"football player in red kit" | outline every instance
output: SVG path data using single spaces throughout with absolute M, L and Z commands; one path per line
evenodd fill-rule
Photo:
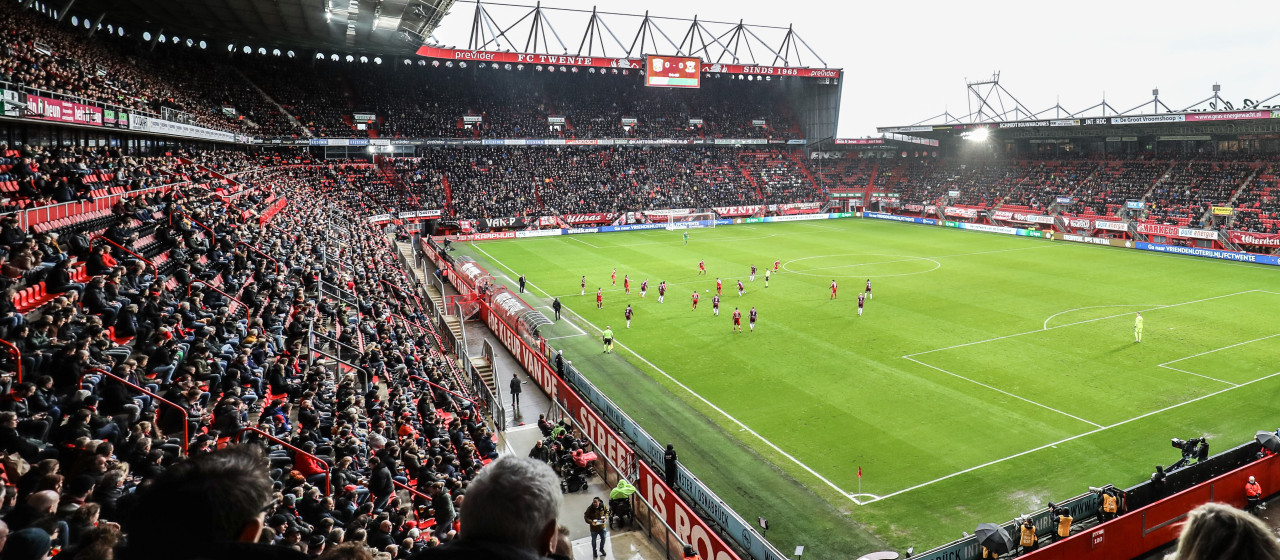
M 616 267 L 612 270 L 611 275 L 611 283 L 616 286 Z
M 602 289 L 598 288 L 596 296 L 597 304 L 597 308 L 599 309 L 603 308 L 603 294 Z
M 722 280 L 719 278 L 717 278 L 716 285 L 716 291 L 717 295 L 723 294 L 722 293 Z
M 624 276 L 624 293 L 629 295 L 630 293 L 630 289 L 629 274 L 625 275 Z
M 837 283 L 833 278 L 830 288 L 831 290 L 831 294 L 829 299 L 833 300 L 837 298 L 837 290 L 838 286 Z
M 780 258 L 779 260 L 775 260 L 775 262 L 773 266 L 773 270 L 775 273 L 779 272 L 780 262 Z
M 691 297 L 692 303 L 692 309 L 695 311 L 699 300 L 699 293 L 695 290 L 694 290 Z
M 706 274 L 705 260 L 700 260 L 699 264 L 698 265 L 699 271 L 698 275 L 701 275 Z
M 741 319 L 742 315 L 740 310 L 736 307 L 732 315 L 733 322 L 733 328 L 734 332 L 741 332 Z

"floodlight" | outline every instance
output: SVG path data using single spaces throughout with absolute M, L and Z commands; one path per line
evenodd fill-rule
M 258 54 L 264 56 L 267 54 L 267 50 L 263 47 L 259 47 L 258 50 Z
M 523 64 L 518 64 L 516 67 L 517 71 L 523 71 L 524 67 Z
M 252 51 L 252 47 L 248 46 L 246 46 L 243 48 L 243 52 L 246 54 L 250 54 Z
M 374 63 L 379 65 L 382 63 L 382 59 L 379 57 L 375 57 L 374 59 Z
M 206 41 L 201 40 L 198 44 L 201 49 L 203 50 L 207 48 L 207 44 Z
M 461 61 L 460 63 L 459 61 L 459 68 L 461 68 L 465 69 L 467 66 L 467 65 L 465 61 Z
M 117 27 L 117 34 L 122 37 L 125 35 L 125 31 L 123 27 L 119 27 L 118 29 Z
M 984 128 L 978 128 L 968 132 L 963 133 L 962 137 L 967 140 L 978 142 L 986 141 L 990 136 L 990 132 L 988 128 L 982 127 Z
M 272 55 L 277 57 L 281 56 L 282 52 L 278 48 L 272 50 Z
M 145 31 L 142 35 L 143 40 L 146 41 L 150 41 L 152 37 L 151 33 L 149 31 Z
M 362 63 L 368 64 L 368 57 L 366 56 L 361 56 L 359 60 Z
M 286 52 L 286 54 L 288 58 L 293 58 L 296 56 L 294 51 L 290 50 Z
M 506 64 L 504 68 L 508 71 L 512 70 L 512 65 L 508 63 L 509 64 Z
M 481 62 L 480 64 L 479 62 L 479 68 L 483 69 L 486 66 L 485 63 Z
M 345 59 L 347 63 L 354 62 L 354 60 L 355 60 L 353 55 L 347 55 Z

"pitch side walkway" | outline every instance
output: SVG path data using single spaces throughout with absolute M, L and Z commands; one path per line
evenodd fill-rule
M 470 321 L 465 323 L 468 351 L 472 356 L 480 356 L 486 340 L 492 348 L 494 355 L 494 379 L 500 386 L 508 429 L 498 435 L 506 453 L 525 456 L 538 440 L 542 439 L 536 423 L 539 415 L 548 413 L 551 407 L 550 400 L 527 374 L 511 354 L 481 321 Z M 599 497 L 607 503 L 609 490 L 600 477 L 594 477 L 584 491 L 566 494 L 559 521 L 569 528 L 575 558 L 583 559 L 591 557 L 590 533 L 583 516 L 593 497 Z M 632 527 L 612 530 L 607 533 L 608 557 L 624 560 L 659 560 L 665 557 L 633 523 Z M 521 406 L 517 409 L 512 407 L 509 385 L 513 372 L 522 383 Z M 436 273 L 433 264 L 426 262 L 426 270 L 419 268 L 413 271 L 425 284 L 427 275 Z M 413 263 L 411 249 L 408 243 L 396 242 L 401 252 L 409 256 L 408 262 Z M 445 284 L 446 295 L 458 295 L 451 285 Z M 494 277 L 505 282 L 506 278 Z

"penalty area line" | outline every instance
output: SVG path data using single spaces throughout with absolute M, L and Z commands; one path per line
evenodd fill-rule
M 1071 418 L 1098 428 L 1104 427 L 1102 425 L 1082 418 L 1049 406 L 998 388 L 952 372 L 934 365 L 928 364 L 908 356 L 903 356 L 903 358 L 921 365 L 952 376 L 1031 404 L 1051 411 Z

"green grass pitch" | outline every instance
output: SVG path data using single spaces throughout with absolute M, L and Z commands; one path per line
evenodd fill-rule
M 543 334 L 600 388 L 662 442 L 675 443 L 685 464 L 746 519 L 769 518 L 769 539 L 784 552 L 800 544 L 819 558 L 847 557 L 885 547 L 926 549 L 961 536 L 981 522 L 1000 522 L 1086 490 L 1087 485 L 1132 485 L 1177 458 L 1168 439 L 1207 435 L 1215 451 L 1246 442 L 1257 429 L 1275 429 L 1280 421 L 1280 272 L 1261 266 L 886 222 L 848 219 L 693 230 L 687 246 L 679 233 L 664 230 L 488 242 L 461 247 L 496 275 L 528 275 L 531 305 L 547 305 L 557 295 L 570 312 Z M 732 333 L 731 312 L 755 306 L 761 314 L 755 332 Z M 617 333 L 618 354 L 602 355 L 598 331 L 608 325 Z M 710 298 L 717 276 L 725 281 L 721 315 L 713 317 Z M 869 278 L 875 291 L 862 317 L 857 316 L 856 298 Z M 1134 314 L 1141 310 L 1146 321 L 1143 342 L 1134 343 Z M 762 272 L 780 258 L 784 266 L 766 290 Z M 657 284 L 667 281 L 666 303 L 657 303 Z M 628 303 L 636 312 L 627 330 L 622 313 Z M 604 288 L 604 309 L 595 309 L 595 289 Z M 703 293 L 696 312 L 689 305 L 693 290 Z M 831 280 L 839 281 L 839 299 L 829 300 Z M 624 274 L 632 280 L 632 295 L 622 293 Z M 697 276 L 697 263 L 704 258 L 710 274 Z M 587 295 L 579 296 L 581 275 L 588 277 Z M 639 283 L 650 282 L 648 297 L 638 296 Z M 746 279 L 752 264 L 761 268 L 754 282 Z M 744 297 L 735 293 L 738 278 L 747 285 Z

